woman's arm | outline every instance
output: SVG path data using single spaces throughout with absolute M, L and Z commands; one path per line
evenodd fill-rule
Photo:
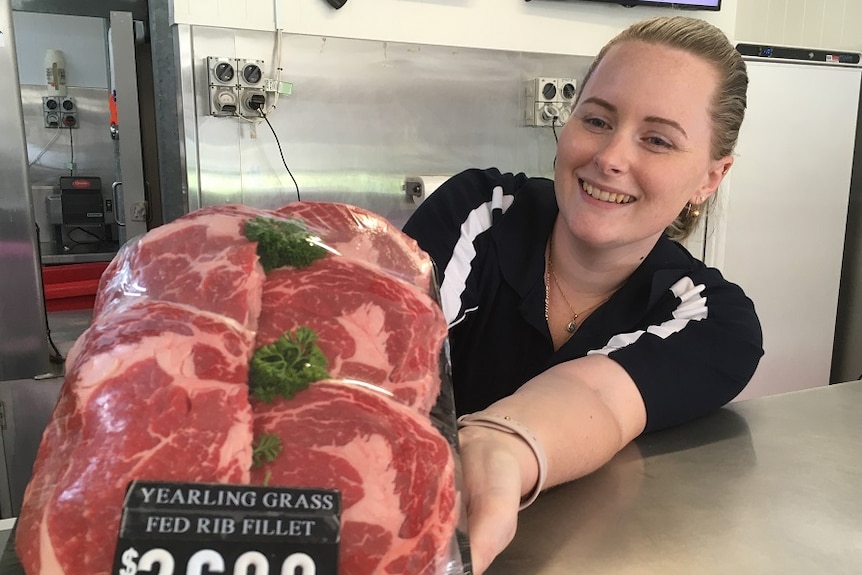
M 607 356 L 595 355 L 559 364 L 529 381 L 514 394 L 489 406 L 485 412 L 508 417 L 529 429 L 546 452 L 548 464 L 547 487 L 582 477 L 599 468 L 642 432 L 646 423 L 646 410 L 638 388 L 625 370 Z M 481 574 L 514 537 L 520 499 L 534 488 L 538 477 L 538 464 L 531 448 L 516 435 L 477 426 L 468 426 L 461 429 L 460 436 L 474 573 Z

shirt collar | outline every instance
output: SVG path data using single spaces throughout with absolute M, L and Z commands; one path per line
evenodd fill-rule
M 552 181 L 544 178 L 532 178 L 527 182 L 501 220 L 493 226 L 492 232 L 500 268 L 504 281 L 521 297 L 520 310 L 524 318 L 539 331 L 548 333 L 544 315 L 545 289 L 544 279 L 546 242 L 537 242 L 535 238 L 549 238 L 558 210 Z M 662 234 L 656 244 L 644 260 L 609 301 L 588 317 L 586 323 L 564 347 L 596 330 L 604 332 L 603 325 L 609 328 L 636 324 L 680 276 L 680 271 L 691 269 L 691 257 L 684 257 L 685 251 L 677 244 Z

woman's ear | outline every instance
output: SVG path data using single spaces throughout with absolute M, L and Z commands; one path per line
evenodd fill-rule
M 703 185 L 693 197 L 691 201 L 693 203 L 702 203 L 711 197 L 717 190 L 721 182 L 732 166 L 734 161 L 732 156 L 728 156 L 718 160 L 711 161 L 709 172 Z M 700 201 L 695 202 L 695 198 Z

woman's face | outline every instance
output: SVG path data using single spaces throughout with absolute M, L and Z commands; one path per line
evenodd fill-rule
M 610 49 L 583 88 L 578 104 L 560 134 L 555 171 L 555 190 L 561 214 L 574 235 L 593 247 L 642 247 L 648 251 L 665 228 L 676 218 L 687 202 L 700 203 L 715 191 L 732 159 L 712 160 L 710 151 L 712 131 L 709 110 L 718 82 L 718 73 L 710 63 L 684 51 L 640 42 L 624 42 Z

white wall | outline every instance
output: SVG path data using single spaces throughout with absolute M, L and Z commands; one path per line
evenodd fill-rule
M 173 0 L 173 21 L 177 23 L 274 31 L 276 22 L 287 33 L 452 46 L 563 54 L 594 55 L 608 39 L 632 22 L 656 15 L 683 14 L 700 17 L 711 22 L 733 37 L 736 22 L 737 0 L 724 0 L 721 12 L 671 10 L 666 8 L 627 8 L 611 4 L 588 4 L 577 1 L 513 0 L 349 0 L 341 10 L 332 9 L 324 0 L 276 0 L 268 5 L 252 0 L 217 0 L 207 3 L 197 0 Z
M 738 41 L 775 43 L 781 45 L 828 48 L 844 50 L 862 51 L 862 0 L 744 0 L 737 5 L 736 37 Z
M 107 20 L 100 18 L 14 11 L 13 15 L 19 72 L 19 84 L 43 85 L 47 82 L 44 68 L 46 49 L 59 49 L 63 51 L 66 68 L 67 85 L 71 87 L 108 88 L 108 64 L 106 44 Z

